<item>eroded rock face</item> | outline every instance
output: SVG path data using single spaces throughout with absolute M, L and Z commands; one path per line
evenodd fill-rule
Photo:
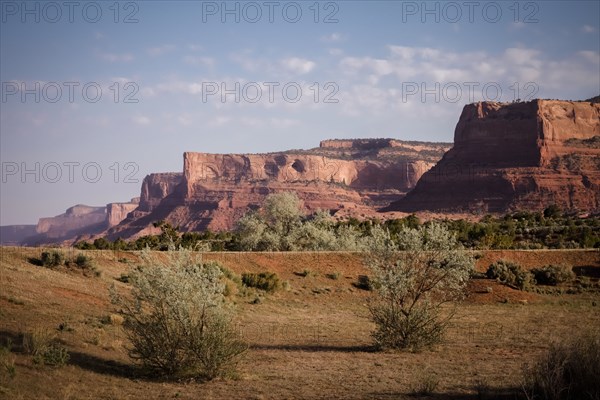
M 107 220 L 107 226 L 110 227 L 116 226 L 124 220 L 130 212 L 134 211 L 138 207 L 140 202 L 140 198 L 133 198 L 130 202 L 116 203 L 111 203 L 107 204 L 106 208 Z
M 82 205 L 76 205 L 66 210 L 65 213 L 54 217 L 44 218 L 40 218 L 36 228 L 36 233 L 46 235 L 49 237 L 61 237 L 72 231 L 78 231 L 89 226 L 105 222 L 106 220 L 106 207 L 97 207 Z
M 29 237 L 36 235 L 36 225 L 9 225 L 5 226 L 0 226 L 0 245 L 8 246 L 13 245 L 19 245 L 25 241 Z
M 422 210 L 456 212 L 466 211 L 501 212 L 520 209 L 539 210 L 555 203 L 565 209 L 596 211 L 600 209 L 600 103 L 542 100 L 535 100 L 527 103 L 497 103 L 483 102 L 465 106 L 455 130 L 455 146 L 447 152 L 439 163 L 424 175 L 414 189 L 406 197 L 391 205 L 387 210 L 411 212 Z
M 146 177 L 142 186 L 140 206 L 119 225 L 109 231 L 109 237 L 130 237 L 149 232 L 149 228 L 154 221 L 165 219 L 185 231 L 210 229 L 215 230 L 228 230 L 233 228 L 237 220 L 251 209 L 258 208 L 269 194 L 286 191 L 295 191 L 302 200 L 307 211 L 382 207 L 401 197 L 416 184 L 422 174 L 432 167 L 449 147 L 447 143 L 402 142 L 389 139 L 358 139 L 360 140 L 324 141 L 317 149 L 264 154 L 232 154 L 184 153 L 183 174 L 153 174 Z

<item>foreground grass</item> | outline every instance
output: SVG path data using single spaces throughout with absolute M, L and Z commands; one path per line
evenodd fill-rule
M 359 256 L 350 254 L 296 255 L 259 254 L 248 256 L 216 256 L 235 273 L 273 271 L 290 287 L 265 296 L 257 292 L 231 297 L 238 305 L 239 329 L 252 346 L 236 377 L 202 384 L 191 382 L 163 382 L 141 378 L 127 356 L 125 336 L 108 298 L 108 287 L 114 283 L 119 290 L 126 291 L 127 285 L 116 280 L 139 260 L 135 253 L 87 252 L 102 273 L 98 278 L 66 271 L 55 271 L 30 264 L 28 258 L 39 256 L 41 250 L 2 248 L 0 256 L 0 341 L 13 340 L 14 378 L 2 374 L 0 381 L 0 399 L 40 399 L 237 398 L 258 399 L 301 398 L 369 398 L 386 399 L 417 398 L 431 393 L 431 398 L 514 398 L 520 387 L 522 368 L 550 347 L 552 341 L 571 337 L 577 331 L 600 325 L 600 296 L 594 293 L 557 296 L 542 296 L 508 290 L 491 281 L 484 281 L 493 293 L 474 291 L 460 308 L 443 345 L 421 353 L 377 353 L 372 350 L 370 334 L 373 328 L 365 304 L 370 294 L 353 286 L 364 270 Z M 42 327 L 50 328 L 71 354 L 68 366 L 59 368 L 37 365 L 19 346 L 19 333 Z M 591 268 L 600 266 L 594 253 L 578 257 Z M 309 269 L 314 273 L 303 277 L 303 269 Z M 337 280 L 327 277 L 337 273 Z

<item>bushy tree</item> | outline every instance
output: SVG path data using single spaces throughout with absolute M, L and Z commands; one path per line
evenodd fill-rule
M 461 247 L 453 233 L 439 223 L 431 223 L 415 229 L 403 228 L 395 239 L 381 229 L 373 230 L 370 244 L 372 249 L 367 259 L 367 263 L 373 273 L 375 296 L 368 306 L 377 328 L 373 334 L 376 345 L 381 348 L 418 350 L 437 343 L 442 339 L 446 324 L 453 314 L 450 309 L 445 315 L 442 307 L 447 303 L 461 299 L 474 266 L 473 257 Z
M 247 346 L 239 337 L 232 324 L 232 316 L 223 294 L 222 270 L 216 262 L 203 263 L 196 259 L 191 251 L 181 250 L 168 252 L 167 264 L 153 258 L 147 249 L 142 255 L 145 264 L 129 272 L 129 282 L 132 288 L 130 297 L 121 295 L 111 287 L 111 299 L 125 319 L 123 326 L 131 343 L 130 356 L 152 373 L 172 377 L 191 377 L 209 379 L 226 374 L 234 367 L 240 355 L 246 351 Z
M 296 193 L 292 192 L 281 192 L 283 193 L 274 194 L 267 196 L 262 207 L 265 221 L 278 235 L 283 236 L 289 235 L 292 231 L 300 225 L 303 215 L 301 208 L 301 202 Z
M 363 248 L 362 244 L 363 240 L 358 229 L 352 225 L 335 225 L 328 211 L 319 210 L 310 217 L 304 217 L 300 201 L 295 193 L 280 193 L 267 196 L 260 212 L 251 212 L 247 214 L 238 221 L 236 231 L 238 246 L 241 250 L 260 251 L 295 251 L 308 250 L 312 251 L 359 250 Z

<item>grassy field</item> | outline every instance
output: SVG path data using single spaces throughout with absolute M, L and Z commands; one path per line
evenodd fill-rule
M 116 280 L 140 260 L 134 252 L 86 251 L 101 274 L 88 276 L 62 268 L 54 270 L 34 265 L 32 259 L 40 257 L 41 248 L 0 248 L 0 341 L 13 341 L 13 351 L 8 357 L 15 362 L 15 375 L 11 379 L 3 369 L 0 378 L 0 399 L 153 399 L 157 398 L 208 399 L 395 399 L 423 397 L 414 393 L 428 389 L 429 398 L 469 399 L 492 398 L 512 399 L 519 390 L 522 368 L 555 341 L 572 337 L 574 333 L 598 328 L 600 324 L 600 297 L 598 290 L 567 294 L 543 294 L 515 291 L 484 278 L 471 281 L 468 296 L 462 304 L 443 344 L 432 350 L 416 353 L 374 352 L 370 335 L 373 328 L 365 305 L 371 293 L 354 287 L 359 275 L 367 274 L 360 253 L 216 253 L 204 255 L 204 259 L 216 259 L 236 273 L 272 271 L 289 284 L 271 296 L 252 292 L 229 297 L 237 304 L 238 328 L 252 347 L 241 363 L 236 377 L 203 383 L 148 380 L 138 375 L 126 352 L 127 343 L 118 319 L 110 317 L 115 311 L 109 301 L 108 288 L 114 284 L 124 292 L 128 285 Z M 595 285 L 600 269 L 600 251 L 500 251 L 481 252 L 477 270 L 484 271 L 491 262 L 501 258 L 513 260 L 528 268 L 554 263 L 564 263 L 575 267 Z M 51 330 L 70 352 L 70 360 L 66 366 L 59 368 L 37 365 L 22 350 L 20 334 L 43 328 Z

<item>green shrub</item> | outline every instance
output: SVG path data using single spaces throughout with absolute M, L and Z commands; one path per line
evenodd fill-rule
M 68 351 L 62 346 L 56 342 L 56 336 L 51 330 L 43 328 L 37 328 L 22 335 L 22 341 L 24 351 L 33 356 L 34 363 L 39 364 L 43 364 L 53 366 L 63 366 L 68 362 L 69 358 Z
M 190 250 L 169 251 L 167 263 L 152 258 L 150 253 L 145 250 L 142 254 L 144 265 L 129 272 L 129 280 L 132 287 L 130 296 L 121 296 L 113 286 L 111 290 L 111 301 L 120 308 L 119 312 L 124 318 L 123 327 L 131 343 L 129 355 L 152 374 L 176 378 L 187 377 L 209 379 L 225 375 L 233 371 L 240 357 L 247 349 L 247 345 L 242 341 L 232 322 L 232 314 L 223 294 L 224 287 L 220 265 L 214 262 L 203 263 L 194 257 L 191 251 Z
M 70 356 L 66 348 L 60 345 L 55 343 L 51 343 L 42 353 L 35 355 L 33 359 L 34 363 L 39 364 L 43 364 L 51 366 L 60 367 L 66 365 L 70 358 Z
M 245 286 L 259 289 L 271 293 L 275 292 L 276 290 L 280 288 L 280 282 L 278 277 L 275 273 L 265 272 L 259 273 L 242 273 L 242 282 Z
M 531 366 L 525 367 L 524 372 L 524 381 L 523 388 L 528 399 L 564 400 L 595 399 L 600 399 L 600 336 L 597 332 L 595 335 L 583 336 L 566 343 L 559 343 L 555 344 Z
M 534 269 L 531 271 L 535 279 L 538 284 L 549 285 L 555 286 L 561 283 L 569 282 L 575 280 L 575 275 L 571 268 L 567 266 L 563 265 L 547 265 L 542 267 Z
M 488 278 L 495 279 L 503 284 L 518 290 L 526 290 L 530 289 L 535 285 L 535 281 L 531 273 L 523 269 L 519 264 L 504 260 L 500 260 L 492 264 L 491 264 L 486 273 Z
M 415 382 L 413 383 L 411 391 L 413 395 L 418 396 L 431 396 L 437 389 L 439 385 L 440 381 L 439 377 L 433 372 L 428 369 L 423 370 L 418 372 Z
M 295 272 L 296 275 L 304 277 L 316 277 L 317 275 L 317 273 L 307 268 L 300 272 Z
M 10 341 L 5 345 L 0 346 L 0 383 L 4 382 L 3 381 L 3 376 L 6 375 L 9 379 L 13 379 L 16 376 L 15 358 L 11 351 L 12 349 L 12 342 Z
M 334 280 L 338 280 L 340 278 L 341 274 L 340 272 L 336 272 L 328 274 L 327 273 L 327 278 Z
M 44 328 L 35 328 L 33 331 L 27 332 L 22 335 L 22 345 L 25 352 L 31 355 L 35 356 L 44 352 L 50 345 L 55 338 L 55 334 L 51 330 Z
M 453 233 L 439 223 L 432 223 L 413 229 L 405 228 L 396 236 L 397 242 L 391 240 L 391 236 L 387 234 L 382 235 L 375 241 L 366 261 L 373 274 L 373 297 L 369 304 L 372 319 L 376 326 L 376 330 L 372 334 L 377 347 L 383 349 L 407 349 L 415 351 L 431 346 L 441 341 L 448 322 L 453 314 L 444 312 L 444 304 L 462 299 L 474 264 L 472 256 L 461 247 Z
M 358 281 L 353 283 L 353 286 L 360 289 L 369 291 L 373 290 L 373 283 L 369 276 L 365 275 L 359 275 L 357 280 Z
M 48 252 L 50 251 L 45 251 L 41 253 L 41 263 L 43 267 L 52 268 L 57 267 L 63 265 L 65 261 L 65 256 L 60 252 L 56 251 Z
M 74 261 L 76 265 L 80 268 L 85 269 L 93 269 L 94 267 L 91 261 L 91 258 L 81 253 L 79 254 L 78 254 Z

